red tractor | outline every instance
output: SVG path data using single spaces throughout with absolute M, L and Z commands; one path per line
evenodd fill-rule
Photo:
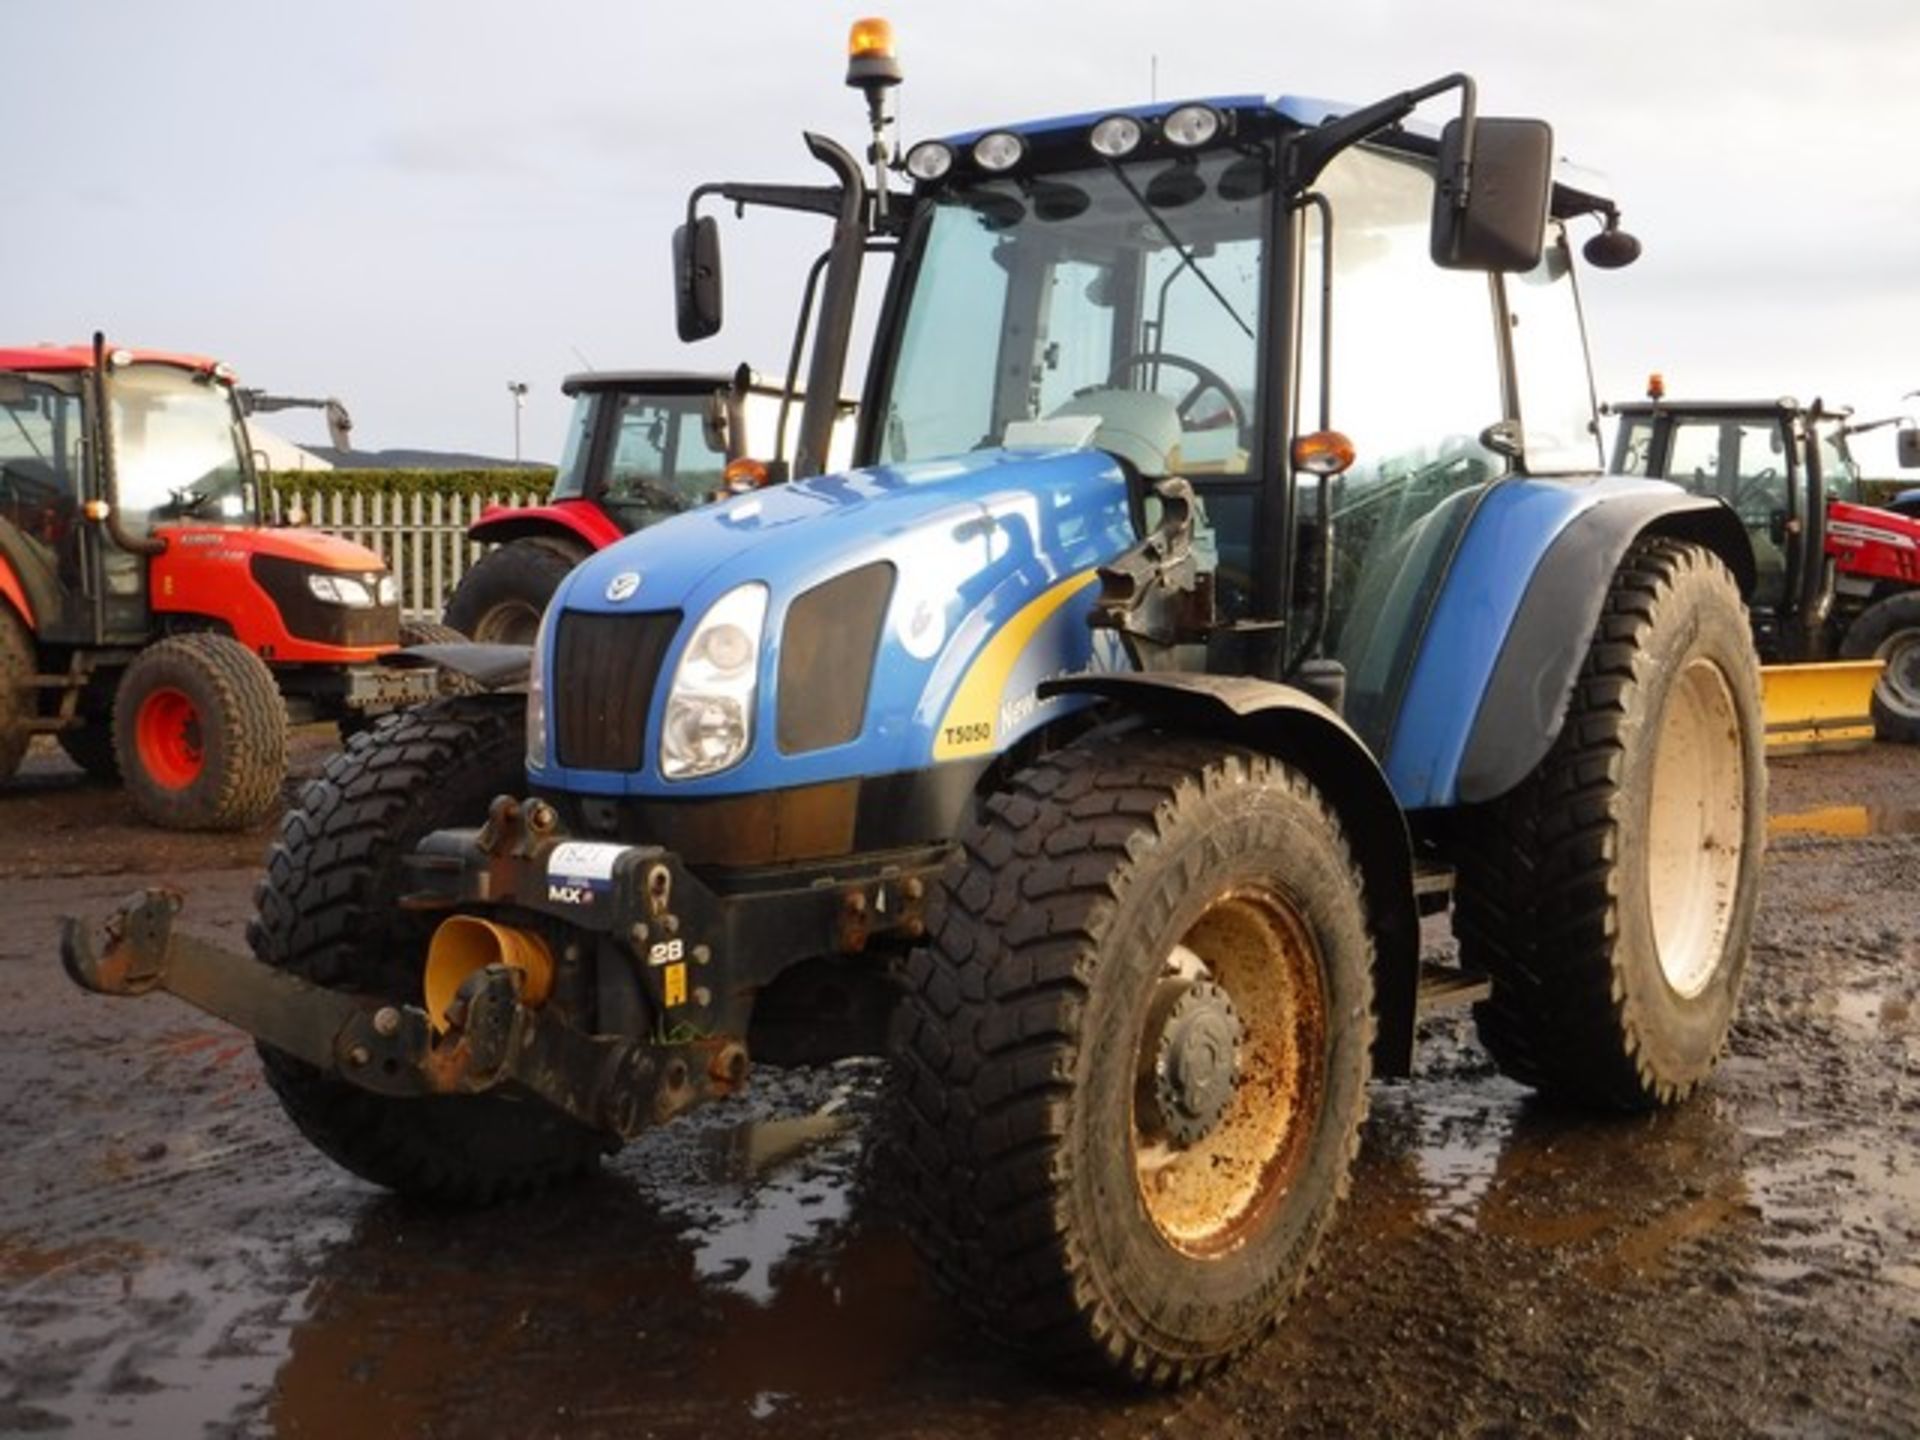
M 141 815 L 162 826 L 193 829 L 244 828 L 272 811 L 284 779 L 288 722 L 331 719 L 350 729 L 386 709 L 431 698 L 441 687 L 435 671 L 391 669 L 374 663 L 401 641 L 397 588 L 381 557 L 362 546 L 316 531 L 262 526 L 260 488 L 243 415 L 228 367 L 191 355 L 108 347 L 97 335 L 92 346 L 0 348 L 0 782 L 14 773 L 33 734 L 50 733 L 89 774 L 121 778 Z
M 534 507 L 489 506 L 468 530 L 469 539 L 496 545 L 467 572 L 446 604 L 445 623 L 479 642 L 531 643 L 547 602 L 560 581 L 580 560 L 631 532 L 710 500 L 726 489 L 784 479 L 779 438 L 800 413 L 801 401 L 742 367 L 732 375 L 618 371 L 569 375 L 561 388 L 576 401 L 566 444 L 548 503 Z M 841 411 L 835 453 L 850 449 L 850 402 Z M 746 458 L 775 455 L 769 464 Z
M 1886 662 L 1871 697 L 1873 726 L 1880 739 L 1920 744 L 1920 516 L 1861 503 L 1859 474 L 1847 438 L 1896 421 L 1854 422 L 1851 410 L 1803 407 L 1790 397 L 1772 401 L 1673 401 L 1650 389 L 1653 399 L 1610 406 L 1619 419 L 1613 467 L 1617 473 L 1651 475 L 1727 501 L 1748 529 L 1758 574 L 1749 606 L 1760 656 L 1768 663 L 1878 658 Z M 1902 467 L 1920 467 L 1920 430 L 1902 423 L 1897 454 Z

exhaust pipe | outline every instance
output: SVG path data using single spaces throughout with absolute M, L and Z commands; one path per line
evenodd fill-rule
M 463 984 L 475 974 L 496 963 L 518 973 L 521 1003 L 529 1007 L 540 1007 L 551 993 L 554 967 L 551 952 L 540 935 L 471 915 L 454 915 L 441 922 L 430 939 L 423 987 L 426 1012 L 436 1033 L 443 1034 L 453 1027 L 449 1014 Z

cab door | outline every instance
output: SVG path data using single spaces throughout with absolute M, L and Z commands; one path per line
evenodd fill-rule
M 35 632 L 42 642 L 71 643 L 92 639 L 94 624 L 92 597 L 98 560 L 92 545 L 92 526 L 82 519 L 82 504 L 89 496 L 84 390 L 77 376 L 45 373 L 0 375 L 0 556 L 32 607 Z

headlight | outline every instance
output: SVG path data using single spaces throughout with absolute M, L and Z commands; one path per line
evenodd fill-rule
M 980 137 L 972 147 L 972 157 L 980 168 L 994 174 L 1008 171 L 1018 164 L 1025 152 L 1025 142 L 1018 136 L 1008 131 L 994 131 Z
M 767 586 L 753 582 L 728 592 L 709 609 L 689 638 L 674 675 L 664 708 L 660 746 L 660 769 L 666 779 L 685 779 L 717 773 L 741 762 L 750 747 L 762 636 L 769 596 Z
M 1089 143 L 1096 153 L 1114 159 L 1122 158 L 1138 148 L 1144 136 L 1144 130 L 1140 121 L 1129 115 L 1114 115 L 1097 122 L 1090 132 Z
M 378 583 L 378 600 L 381 606 L 393 606 L 399 603 L 400 594 L 396 578 L 390 573 L 381 576 Z
M 940 179 L 951 169 L 954 157 L 950 147 L 939 141 L 926 141 L 915 145 L 906 153 L 905 168 L 914 179 L 930 182 Z
M 1163 134 L 1170 143 L 1183 148 L 1191 148 L 1203 145 L 1214 139 L 1221 129 L 1221 114 L 1210 106 L 1200 105 L 1186 105 L 1176 109 L 1167 116 L 1162 127 Z
M 547 658 L 547 642 L 559 605 L 550 603 L 543 614 L 534 638 L 528 682 L 526 714 L 526 763 L 529 769 L 545 769 L 548 759 Z
M 311 573 L 306 577 L 309 590 L 316 598 L 324 602 L 354 608 L 371 608 L 375 603 L 374 590 L 357 577 L 335 573 Z

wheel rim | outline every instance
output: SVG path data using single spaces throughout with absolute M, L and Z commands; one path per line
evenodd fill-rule
M 490 608 L 476 625 L 473 639 L 477 642 L 508 644 L 530 644 L 536 635 L 541 615 L 541 610 L 521 601 L 507 601 Z
M 1658 963 L 1668 986 L 1689 999 L 1707 989 L 1722 963 L 1734 908 L 1745 843 L 1745 750 L 1731 687 L 1718 665 L 1696 657 L 1676 677 L 1659 731 L 1649 809 L 1648 890 Z
M 1204 1257 L 1234 1248 L 1279 1205 L 1305 1161 L 1326 1088 L 1327 1054 L 1323 967 L 1310 931 L 1293 907 L 1271 892 L 1246 890 L 1225 894 L 1206 910 L 1169 954 L 1136 1043 L 1135 1090 L 1130 1131 L 1135 1177 L 1145 1211 L 1164 1241 L 1181 1252 Z M 1183 1110 L 1190 1141 L 1175 1139 L 1163 1113 L 1170 1058 L 1197 1083 Z M 1224 1081 L 1216 1053 L 1221 1043 L 1232 1043 L 1231 1078 Z
M 170 688 L 157 689 L 142 700 L 136 721 L 136 743 L 142 767 L 156 783 L 167 789 L 184 789 L 200 776 L 205 761 L 197 708 L 184 692 Z
M 1891 635 L 1877 647 L 1876 657 L 1886 662 L 1878 686 L 1883 701 L 1900 713 L 1911 716 L 1920 715 L 1920 629 L 1908 629 Z

